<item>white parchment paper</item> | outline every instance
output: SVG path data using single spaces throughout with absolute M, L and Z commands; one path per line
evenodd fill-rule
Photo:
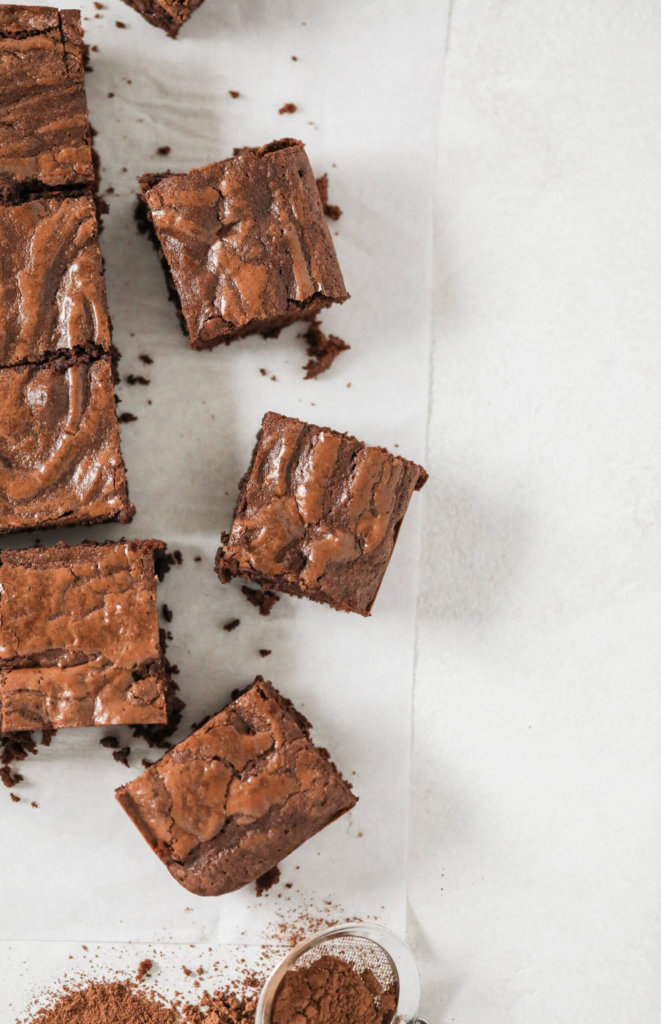
M 226 703 L 233 688 L 263 673 L 302 709 L 361 799 L 356 809 L 284 861 L 282 886 L 258 900 L 252 887 L 219 899 L 197 899 L 175 883 L 115 802 L 113 789 L 138 773 L 148 748 L 133 740 L 130 769 L 115 763 L 98 739 L 109 731 L 128 739 L 128 730 L 68 730 L 24 765 L 19 805 L 0 792 L 0 957 L 5 943 L 44 941 L 262 943 L 278 917 L 313 912 L 330 919 L 373 916 L 400 931 L 404 930 L 411 701 L 420 495 L 415 495 L 371 620 L 284 597 L 266 619 L 240 593 L 240 583 L 222 587 L 212 569 L 219 533 L 230 525 L 238 480 L 246 467 L 263 411 L 272 409 L 344 430 L 423 462 L 428 392 L 432 181 L 445 8 L 431 0 L 306 2 L 302 0 L 207 0 L 174 42 L 117 0 L 96 11 L 91 0 L 82 4 L 86 39 L 94 48 L 86 89 L 110 207 L 101 240 L 121 375 L 143 374 L 150 386 L 120 384 L 121 409 L 139 417 L 122 428 L 122 442 L 136 518 L 129 529 L 114 526 L 44 533 L 43 542 L 128 536 L 156 536 L 182 552 L 184 563 L 169 574 L 158 593 L 174 612 L 170 653 L 187 706 L 181 731 Z M 148 170 L 184 170 L 230 155 L 234 147 L 288 135 L 303 138 L 316 173 L 329 172 L 331 197 L 345 214 L 332 228 L 351 301 L 323 316 L 324 326 L 352 345 L 318 381 L 303 381 L 304 348 L 295 326 L 273 341 L 254 337 L 205 354 L 190 351 L 170 302 L 156 252 L 134 226 L 135 177 Z M 4 993 L 26 984 L 0 962 Z M 298 104 L 295 115 L 277 114 L 286 101 Z M 230 634 L 221 625 L 236 616 L 242 625 Z M 143 366 L 139 354 L 152 356 L 154 365 Z

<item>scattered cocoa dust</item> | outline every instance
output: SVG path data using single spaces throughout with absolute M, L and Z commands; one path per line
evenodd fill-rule
M 338 337 L 333 335 L 326 336 L 321 329 L 321 323 L 316 317 L 310 321 L 307 331 L 302 336 L 306 343 L 309 360 L 303 368 L 305 372 L 305 379 L 311 379 L 317 377 L 323 372 L 330 368 L 339 353 L 350 348 L 348 344 Z
M 277 993 L 272 1013 L 272 1024 L 292 1024 L 299 1021 L 309 1024 L 338 1024 L 341 1020 L 350 1024 L 390 1024 L 396 1009 L 396 995 L 391 989 L 385 990 L 371 970 L 360 972 L 351 964 L 333 956 L 323 956 L 311 965 L 288 971 Z

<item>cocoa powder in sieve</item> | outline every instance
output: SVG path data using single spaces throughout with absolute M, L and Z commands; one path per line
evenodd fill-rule
M 332 956 L 323 956 L 311 965 L 289 971 L 286 975 L 275 998 L 272 1016 L 272 1024 L 389 1024 L 396 1009 L 396 998 L 392 990 L 384 989 L 371 970 L 359 972 L 352 964 Z

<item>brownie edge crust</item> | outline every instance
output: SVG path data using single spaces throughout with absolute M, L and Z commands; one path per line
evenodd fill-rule
M 223 895 L 257 879 L 300 845 L 355 805 L 356 798 L 324 750 L 315 747 L 309 738 L 310 723 L 269 683 L 258 676 L 250 688 L 135 780 L 116 791 L 117 800 L 176 880 L 189 891 L 201 896 Z

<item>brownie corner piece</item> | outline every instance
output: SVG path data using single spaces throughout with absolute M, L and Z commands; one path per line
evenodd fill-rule
M 0 205 L 0 295 L 2 299 L 2 330 L 0 334 L 0 367 L 45 362 L 55 357 L 71 361 L 82 355 L 93 357 L 111 353 L 111 343 L 105 284 L 98 238 L 99 232 L 95 202 L 91 192 L 84 190 L 77 195 L 64 191 L 41 193 L 11 204 Z
M 5 4 L 0 6 L 0 92 L 2 96 L 2 116 L 0 120 L 0 198 L 6 199 L 31 189 L 93 185 L 95 178 L 84 81 L 85 45 L 83 41 L 79 10 L 59 10 L 53 7 Z
M 369 616 L 388 565 L 412 493 L 424 486 L 428 475 L 421 466 L 379 447 L 369 447 L 352 436 L 269 411 L 262 421 L 250 467 L 240 483 L 238 501 L 231 530 L 221 538 L 215 566 L 222 583 L 238 576 L 267 588 L 329 604 L 336 609 Z
M 259 677 L 246 691 L 137 778 L 116 791 L 118 801 L 173 877 L 188 890 L 200 896 L 223 895 L 257 879 L 308 839 L 354 806 L 356 798 L 326 752 L 312 744 L 306 719 L 268 682 Z
M 0 534 L 23 530 L 115 520 L 126 523 L 132 519 L 135 510 L 129 500 L 116 411 L 111 356 L 94 359 L 80 358 L 71 363 L 56 359 L 41 365 L 21 365 L 0 369 Z
M 148 22 L 154 26 L 162 29 L 173 38 L 176 38 L 180 29 L 188 20 L 192 14 L 201 4 L 204 0 L 123 0 L 126 4 L 138 12 Z
M 205 349 L 253 333 L 272 333 L 296 320 L 312 316 L 326 306 L 346 301 L 348 297 L 316 183 L 303 143 L 293 139 L 282 139 L 261 147 L 242 149 L 229 159 L 180 174 L 142 175 L 140 196 L 168 277 L 171 293 L 176 297 L 192 348 Z
M 157 539 L 98 543 L 88 542 L 71 546 L 61 542 L 53 546 L 0 551 L 0 732 L 125 724 L 164 724 L 168 719 L 169 675 L 158 621 L 155 560 L 163 554 L 165 545 Z

